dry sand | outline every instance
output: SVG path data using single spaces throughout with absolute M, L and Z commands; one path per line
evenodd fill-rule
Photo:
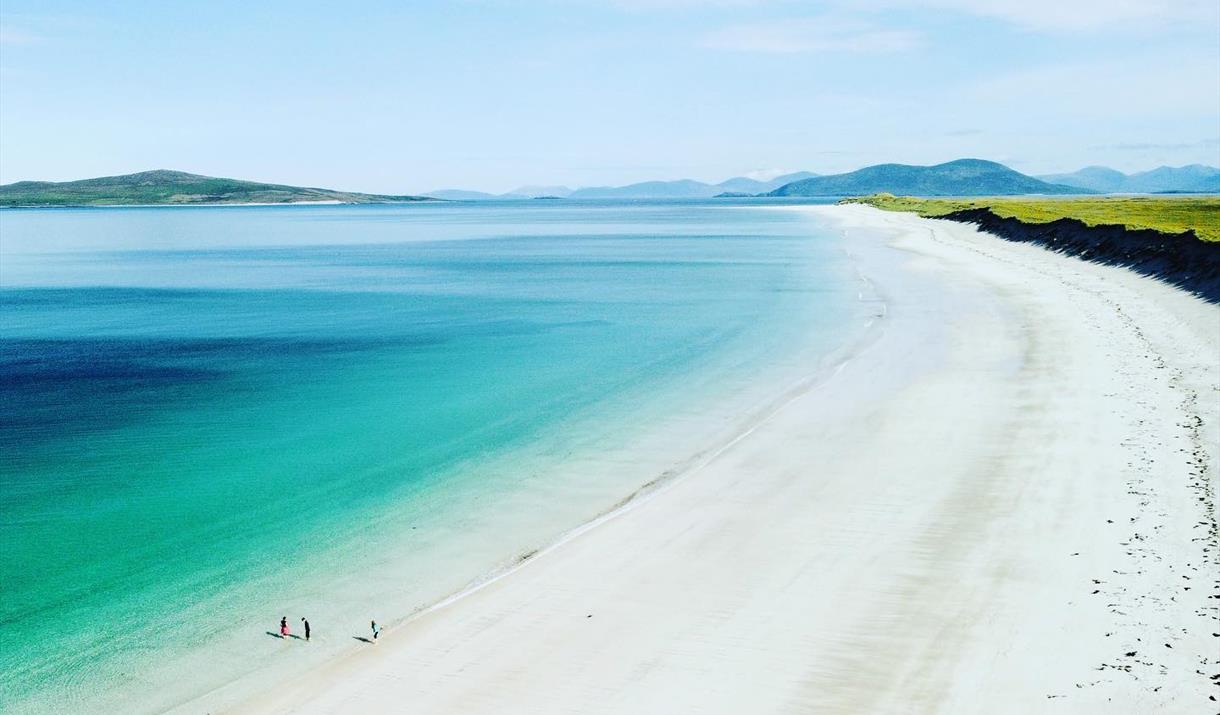
M 299 681 L 270 684 L 263 695 L 235 706 L 238 712 L 303 713 L 919 713 L 1046 712 L 1085 713 L 1216 712 L 1220 663 L 1215 496 L 1220 435 L 1220 309 L 1149 279 L 978 233 L 970 227 L 859 207 L 800 208 L 839 222 L 847 246 L 881 298 L 874 338 L 822 380 L 803 389 L 708 461 L 481 588 L 421 615 Z

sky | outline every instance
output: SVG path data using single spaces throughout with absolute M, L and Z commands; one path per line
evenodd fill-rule
M 0 181 L 65 180 L 167 168 L 218 176 L 381 193 L 419 193 L 447 187 L 502 192 L 523 184 L 614 185 L 643 180 L 689 178 L 715 182 L 739 174 L 763 178 L 795 169 L 834 174 L 881 162 L 928 164 L 964 157 L 993 159 L 1030 174 L 1069 171 L 1097 163 L 1128 171 L 1192 163 L 1220 165 L 1220 4 L 1213 0 L 879 0 L 808 2 L 773 0 L 455 0 L 448 2 L 97 2 L 6 0 L 0 6 Z

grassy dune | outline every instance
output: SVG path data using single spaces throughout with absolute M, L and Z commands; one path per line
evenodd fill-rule
M 1166 233 L 1179 233 L 1192 229 L 1196 236 L 1205 241 L 1220 242 L 1220 197 L 1212 196 L 1190 197 L 1005 197 L 970 199 L 925 199 L 884 194 L 875 194 L 858 198 L 844 199 L 841 203 L 862 203 L 886 210 L 915 212 L 922 216 L 934 217 L 965 209 L 988 208 L 996 215 L 1015 218 L 1028 223 L 1044 223 L 1063 218 L 1075 218 L 1089 225 L 1118 224 L 1135 229 L 1150 229 Z

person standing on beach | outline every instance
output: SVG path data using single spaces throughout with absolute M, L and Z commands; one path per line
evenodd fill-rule
M 310 641 L 311 634 L 311 630 L 309 621 L 304 617 L 302 617 L 301 620 L 303 624 L 304 632 L 304 637 L 307 642 Z
M 372 620 L 370 625 L 372 634 L 373 641 L 376 642 L 381 629 L 375 621 L 376 620 Z
M 287 620 L 286 616 L 283 616 L 281 620 L 280 627 L 280 633 L 282 638 L 288 638 L 290 635 L 290 631 Z

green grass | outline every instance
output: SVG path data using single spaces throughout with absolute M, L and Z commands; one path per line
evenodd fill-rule
M 1016 218 L 1027 223 L 1044 223 L 1063 218 L 1079 219 L 1088 225 L 1118 224 L 1135 229 L 1150 229 L 1165 233 L 1180 233 L 1190 229 L 1203 241 L 1220 242 L 1220 197 L 1075 197 L 1071 198 L 1033 197 L 1005 197 L 970 199 L 925 199 L 884 194 L 875 194 L 864 197 L 845 199 L 840 203 L 863 203 L 885 210 L 914 212 L 924 217 L 934 217 L 965 209 L 988 208 L 998 216 Z

